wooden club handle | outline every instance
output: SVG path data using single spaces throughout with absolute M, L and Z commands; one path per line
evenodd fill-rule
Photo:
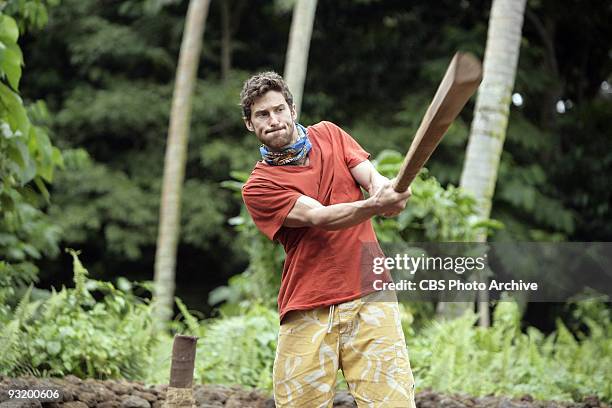
M 478 87 L 482 79 L 482 68 L 478 59 L 471 54 L 458 52 L 454 56 L 418 129 L 394 183 L 394 190 L 398 192 L 405 192 L 437 146 L 450 125 L 454 120 Z

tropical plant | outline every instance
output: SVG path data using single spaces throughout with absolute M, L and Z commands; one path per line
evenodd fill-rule
M 410 354 L 418 389 L 430 388 L 443 392 L 462 392 L 477 396 L 492 394 L 515 396 L 529 394 L 538 399 L 572 400 L 579 401 L 587 395 L 597 395 L 603 400 L 612 400 L 612 388 L 608 380 L 612 374 L 612 349 L 610 316 L 603 320 L 586 320 L 589 334 L 578 332 L 578 340 L 561 320 L 557 321 L 557 330 L 547 336 L 532 326 L 521 331 L 521 317 L 518 305 L 510 301 L 500 301 L 495 308 L 492 328 L 474 327 L 477 317 L 472 311 L 457 319 L 443 322 L 433 321 L 418 335 L 408 340 Z M 609 308 L 600 302 L 598 307 L 584 303 L 577 304 L 577 310 L 595 309 L 600 311 Z
M 156 343 L 152 322 L 151 308 L 148 302 L 132 293 L 138 287 L 123 279 L 119 281 L 120 290 L 111 283 L 89 279 L 87 270 L 83 267 L 76 252 L 70 251 L 73 258 L 74 288 L 63 288 L 57 293 L 54 289 L 46 300 L 31 302 L 29 289 L 13 312 L 6 309 L 0 316 L 6 325 L 0 338 L 0 348 L 3 352 L 3 358 L 0 364 L 0 373 L 16 376 L 25 373 L 46 376 L 63 376 L 71 374 L 84 378 L 117 378 L 138 379 L 143 378 L 152 361 L 151 351 Z
M 41 258 L 43 254 L 54 255 L 59 251 L 57 245 L 60 231 L 42 210 L 50 200 L 46 184 L 53 180 L 55 168 L 62 165 L 62 153 L 52 144 L 44 124 L 49 118 L 44 103 L 38 102 L 26 108 L 19 94 L 19 87 L 22 74 L 23 56 L 18 44 L 19 30 L 17 21 L 0 8 L 0 150 L 0 260 L 0 292 L 0 300 L 13 293 L 14 287 L 36 281 L 37 269 L 32 261 Z M 20 21 L 24 24 L 41 24 L 46 18 L 30 16 L 33 20 Z M 16 2 L 9 2 L 6 9 L 19 14 L 21 8 L 17 7 Z M 24 3 L 35 7 L 37 16 L 41 6 L 33 2 Z

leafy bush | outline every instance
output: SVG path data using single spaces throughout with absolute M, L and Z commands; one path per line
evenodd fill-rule
M 39 301 L 31 302 L 30 298 L 32 287 L 30 287 L 12 313 L 10 309 L 7 305 L 0 302 L 0 326 L 2 329 L 0 332 L 0 355 L 3 357 L 0 360 L 0 374 L 6 374 L 27 372 L 31 372 L 30 367 L 24 362 L 21 337 L 23 324 L 31 318 L 39 305 Z
M 461 241 L 468 242 L 473 241 L 480 230 L 490 228 L 501 228 L 501 224 L 492 220 L 482 220 L 477 217 L 474 198 L 462 190 L 451 185 L 444 189 L 434 177 L 429 177 L 425 168 L 413 182 L 411 186 L 413 194 L 408 203 L 405 210 L 396 218 L 389 218 L 375 217 L 374 224 L 379 241 L 396 243 L 405 242 L 446 242 Z M 404 157 L 398 151 L 384 150 L 372 161 L 379 172 L 389 178 L 395 177 L 398 173 Z
M 276 347 L 278 327 L 278 314 L 270 309 L 262 306 L 252 308 L 245 315 L 222 318 L 205 325 L 204 334 L 198 343 L 198 357 L 196 367 L 196 380 L 204 383 L 227 384 L 235 384 L 269 390 L 272 388 L 272 368 Z
M 189 313 L 180 299 L 175 299 L 183 317 L 183 322 L 175 322 L 175 327 L 178 331 L 187 333 L 198 337 L 194 377 L 194 382 L 231 385 L 235 384 L 261 389 L 272 392 L 272 368 L 275 354 L 279 322 L 277 312 L 265 306 L 254 305 L 244 314 L 199 321 Z M 167 376 L 170 371 L 172 338 L 164 333 L 154 348 L 154 361 L 144 380 L 148 383 L 167 383 Z
M 72 374 L 82 377 L 99 378 L 119 378 L 138 379 L 143 377 L 151 362 L 151 350 L 155 343 L 152 331 L 151 309 L 149 304 L 131 293 L 129 286 L 124 280 L 124 290 L 119 290 L 110 283 L 88 279 L 88 273 L 79 260 L 76 252 L 72 252 L 75 287 L 57 292 L 53 291 L 50 297 L 43 302 L 29 302 L 29 290 L 17 307 L 10 320 L 5 318 L 7 324 L 0 341 L 0 350 L 6 351 L 12 358 L 0 361 L 0 373 L 12 375 L 27 374 L 61 376 Z M 103 296 L 98 302 L 93 295 Z M 19 348 L 19 355 L 13 352 Z
M 530 394 L 539 399 L 578 400 L 587 395 L 596 395 L 605 400 L 612 400 L 612 387 L 609 381 L 612 376 L 612 329 L 609 316 L 603 321 L 588 320 L 590 336 L 581 334 L 578 341 L 561 321 L 557 321 L 557 330 L 548 337 L 533 327 L 527 328 L 526 333 L 521 332 L 519 308 L 516 303 L 503 301 L 497 304 L 494 315 L 494 325 L 489 328 L 475 327 L 476 315 L 468 313 L 459 319 L 443 322 L 434 322 L 409 343 L 411 360 L 418 389 L 430 387 L 438 391 L 449 392 L 462 392 L 477 396 L 492 394 L 515 395 Z
M 9 288 L 4 290 L 4 296 L 9 296 L 13 286 L 31 282 L 36 280 L 37 269 L 31 261 L 40 258 L 43 253 L 52 255 L 57 252 L 57 243 L 59 239 L 59 230 L 41 210 L 50 197 L 45 184 L 53 180 L 55 168 L 62 165 L 62 156 L 59 150 L 52 145 L 46 130 L 40 123 L 48 119 L 45 105 L 41 101 L 26 109 L 18 91 L 22 73 L 23 56 L 18 43 L 19 32 L 18 25 L 25 22 L 5 15 L 6 10 L 0 8 L 0 101 L 0 259 L 4 260 L 0 266 L 1 272 L 0 287 Z M 7 10 L 19 14 L 21 10 L 17 2 L 9 2 Z M 31 12 L 44 13 L 44 7 L 39 4 Z M 34 2 L 19 2 L 24 6 L 34 6 Z

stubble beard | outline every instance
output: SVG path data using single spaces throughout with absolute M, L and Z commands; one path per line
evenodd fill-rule
M 297 136 L 294 141 L 293 138 L 297 131 L 294 122 L 289 125 L 286 124 L 284 129 L 277 129 L 282 132 L 284 130 L 285 134 L 283 138 L 288 141 L 288 142 L 279 147 L 277 147 L 266 145 L 271 151 L 281 151 L 288 146 L 294 143 L 297 139 Z M 273 139 L 276 140 L 281 138 L 278 136 Z

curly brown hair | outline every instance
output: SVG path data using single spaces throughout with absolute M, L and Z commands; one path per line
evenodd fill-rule
M 248 79 L 244 84 L 240 95 L 241 105 L 244 119 L 250 120 L 251 116 L 251 107 L 257 98 L 261 97 L 269 91 L 278 91 L 283 95 L 290 108 L 293 106 L 293 97 L 286 83 L 281 75 L 273 71 L 265 71 L 257 74 Z

